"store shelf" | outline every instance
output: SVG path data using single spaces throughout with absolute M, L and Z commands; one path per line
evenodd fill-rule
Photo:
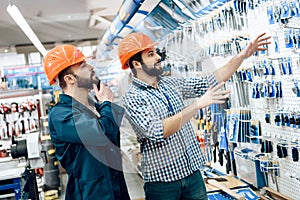
M 15 90 L 1 90 L 0 93 L 0 99 L 16 98 L 17 97 L 32 96 L 37 95 L 39 91 L 34 89 L 19 89 Z
M 10 193 L 8 194 L 0 195 L 0 199 L 2 199 L 10 197 L 14 197 L 16 195 L 12 193 Z

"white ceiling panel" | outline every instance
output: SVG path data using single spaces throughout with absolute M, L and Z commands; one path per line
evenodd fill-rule
M 100 41 L 110 22 L 118 11 L 123 1 L 119 0 L 53 0 L 49 1 L 39 0 L 0 0 L 0 48 L 4 48 L 14 46 L 30 46 L 31 42 L 16 24 L 7 12 L 6 9 L 9 4 L 9 2 L 17 6 L 35 33 L 42 43 L 52 43 L 73 41 L 98 40 Z M 94 16 L 93 22 L 92 20 L 91 16 Z

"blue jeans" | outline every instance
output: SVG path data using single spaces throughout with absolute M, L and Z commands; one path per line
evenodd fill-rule
M 207 197 L 206 188 L 200 171 L 197 171 L 192 174 L 180 180 L 172 182 L 146 182 L 144 185 L 146 200 L 205 200 L 209 199 Z

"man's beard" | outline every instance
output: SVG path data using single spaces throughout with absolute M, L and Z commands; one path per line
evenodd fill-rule
M 163 72 L 163 71 L 160 67 L 158 70 L 155 66 L 152 68 L 147 68 L 149 67 L 142 62 L 142 68 L 145 72 L 147 74 L 150 76 L 156 76 L 156 77 L 162 74 Z M 158 64 L 157 62 L 156 64 Z
M 95 83 L 97 85 L 99 81 L 99 79 L 97 78 L 92 78 L 94 77 L 94 73 L 92 73 L 90 77 L 91 78 L 83 78 L 79 76 L 77 76 L 77 86 L 80 88 L 93 89 L 93 84 Z

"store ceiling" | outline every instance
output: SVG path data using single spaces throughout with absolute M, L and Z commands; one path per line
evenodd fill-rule
M 123 0 L 53 0 L 49 1 L 33 0 L 1 0 L 0 3 L 0 54 L 7 50 L 12 51 L 29 51 L 34 48 L 30 41 L 9 15 L 6 10 L 9 3 L 14 4 L 17 6 L 37 36 L 47 49 L 51 48 L 58 43 L 75 43 L 75 45 L 86 44 L 98 44 L 107 28 L 117 13 Z

